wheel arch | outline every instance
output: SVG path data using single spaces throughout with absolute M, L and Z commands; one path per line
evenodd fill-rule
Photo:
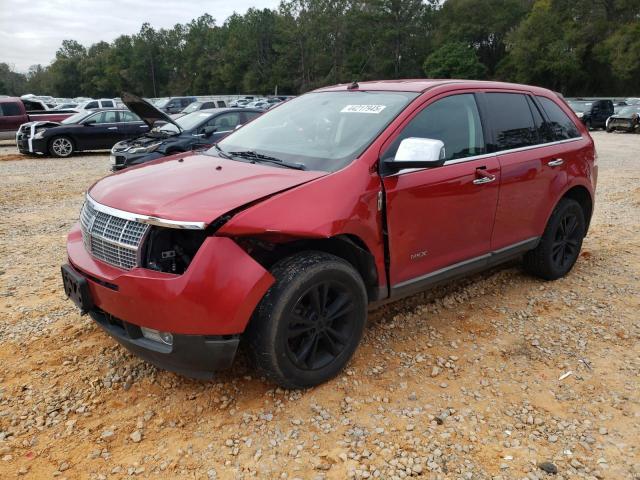
M 586 229 L 585 234 L 588 231 L 593 212 L 593 199 L 590 191 L 584 185 L 575 185 L 566 191 L 561 198 L 566 198 L 574 200 L 578 202 L 582 208 L 586 224 Z
M 378 272 L 376 267 L 375 258 L 363 240 L 354 234 L 341 234 L 336 236 L 325 238 L 308 238 L 294 239 L 285 243 L 272 243 L 266 242 L 257 237 L 244 237 L 235 239 L 254 259 L 264 267 L 268 269 L 279 260 L 303 251 L 319 251 L 331 254 L 344 260 L 353 266 L 360 275 L 366 287 L 368 299 L 371 302 L 379 299 L 385 293 L 380 291 L 378 284 Z

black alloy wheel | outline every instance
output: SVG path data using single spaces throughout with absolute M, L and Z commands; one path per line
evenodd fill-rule
M 287 354 L 292 362 L 301 369 L 312 370 L 324 367 L 335 360 L 347 347 L 358 322 L 354 301 L 348 289 L 336 281 L 319 281 L 301 296 L 288 315 L 287 348 Z
M 556 232 L 555 239 L 552 245 L 552 260 L 559 269 L 565 269 L 571 262 L 575 261 L 581 244 L 582 237 L 582 233 L 578 227 L 579 221 L 576 214 L 569 211 L 560 220 Z
M 524 256 L 523 267 L 530 273 L 546 280 L 554 280 L 564 276 L 572 269 L 578 258 L 586 230 L 585 212 L 577 201 L 569 198 L 564 198 L 559 201 L 550 217 L 544 232 L 536 248 L 528 252 Z
M 258 305 L 243 337 L 247 342 L 249 352 L 257 369 L 270 380 L 285 388 L 307 388 L 323 383 L 337 375 L 348 362 L 356 349 L 362 336 L 367 315 L 367 293 L 361 276 L 351 264 L 342 258 L 320 251 L 303 251 L 282 259 L 269 270 L 276 280 Z

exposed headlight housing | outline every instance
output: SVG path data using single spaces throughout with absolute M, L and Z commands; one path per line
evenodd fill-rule
M 155 151 L 162 143 L 163 142 L 159 142 L 146 146 L 134 147 L 128 150 L 129 153 L 149 153 Z

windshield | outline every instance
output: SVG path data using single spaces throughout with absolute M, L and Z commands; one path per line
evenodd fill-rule
M 338 171 L 359 156 L 362 152 L 376 137 L 418 94 L 405 92 L 340 91 L 310 93 L 285 103 L 252 121 L 220 142 L 218 146 L 226 152 L 249 151 L 276 157 L 283 160 L 303 164 L 308 170 Z
M 190 104 L 182 110 L 182 113 L 191 113 L 197 111 L 202 104 L 199 102 L 194 102 Z
M 61 121 L 61 124 L 72 124 L 79 123 L 82 119 L 96 112 L 87 111 L 83 111 L 75 114 Z
M 592 104 L 592 102 L 575 102 L 571 101 L 570 100 L 569 105 L 574 112 L 578 112 L 583 113 L 588 110 L 589 110 Z
M 200 112 L 195 112 L 182 116 L 174 121 L 185 131 L 190 130 L 198 126 L 209 118 L 211 117 L 212 113 Z M 166 123 L 160 127 L 160 131 L 178 133 L 178 128 L 172 123 Z
M 623 108 L 616 114 L 619 116 L 631 116 L 634 114 L 640 114 L 640 106 L 627 106 Z

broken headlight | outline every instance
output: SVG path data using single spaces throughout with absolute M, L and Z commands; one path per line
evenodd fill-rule
M 150 232 L 145 247 L 143 255 L 143 267 L 153 270 L 176 274 L 181 274 L 185 272 L 207 235 L 204 230 L 183 230 L 171 228 L 153 227 Z

